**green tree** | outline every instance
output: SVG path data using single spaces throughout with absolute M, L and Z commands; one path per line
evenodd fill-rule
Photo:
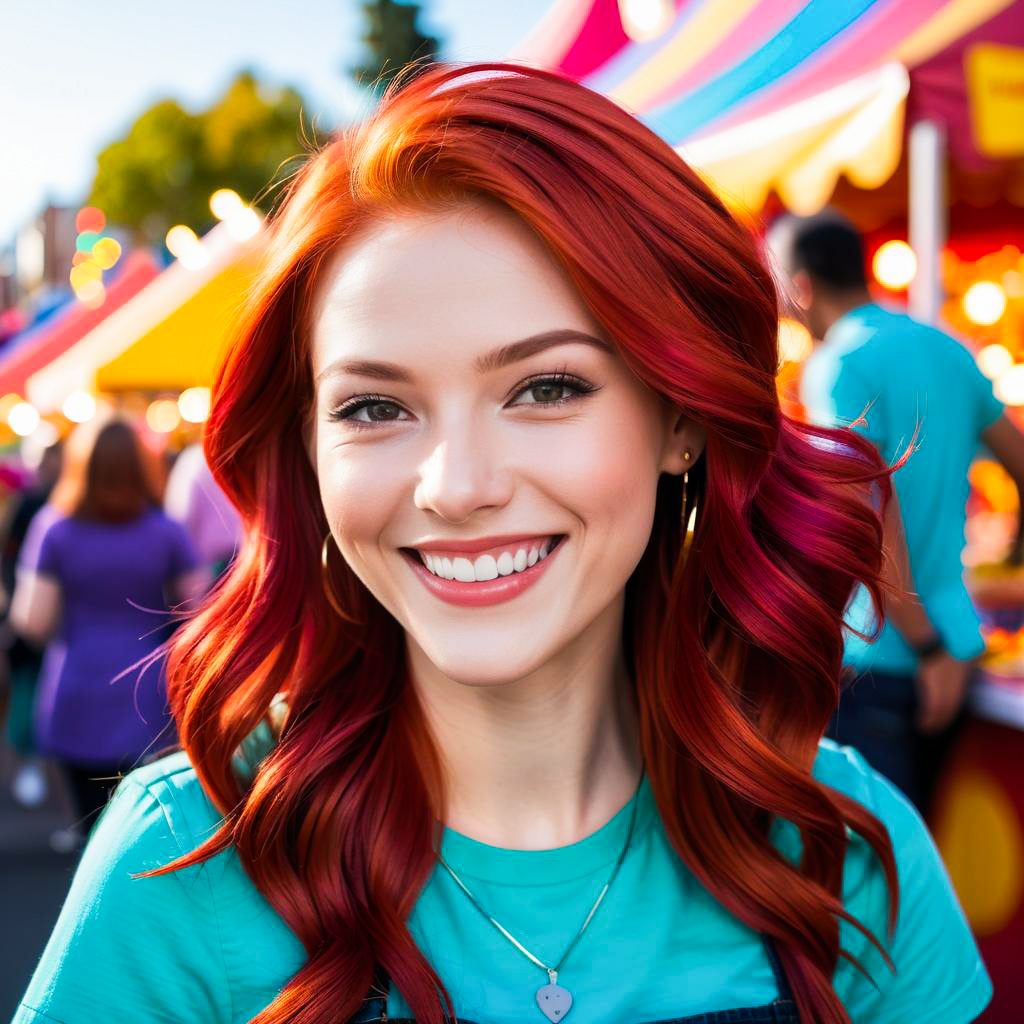
M 201 234 L 216 222 L 209 208 L 209 197 L 218 188 L 232 188 L 246 201 L 268 209 L 277 185 L 290 175 L 320 139 L 310 121 L 302 97 L 292 88 L 270 88 L 260 84 L 251 72 L 242 71 L 209 109 L 197 114 L 187 112 L 175 100 L 162 100 L 142 113 L 124 136 L 98 153 L 96 173 L 87 202 L 104 210 L 109 221 L 131 229 L 139 243 L 159 243 L 173 224 L 185 223 Z
M 363 0 L 365 27 L 362 37 L 365 53 L 361 63 L 350 70 L 355 82 L 380 94 L 402 68 L 416 61 L 420 71 L 437 58 L 440 46 L 440 40 L 419 30 L 417 23 L 421 11 L 419 3 L 400 3 L 395 0 Z

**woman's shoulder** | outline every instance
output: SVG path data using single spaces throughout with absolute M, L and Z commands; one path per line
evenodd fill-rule
M 851 746 L 840 745 L 828 738 L 822 738 L 812 770 L 813 777 L 830 788 L 850 797 L 881 820 L 889 833 L 898 854 L 909 842 L 915 844 L 931 844 L 932 840 L 926 824 L 917 810 L 905 795 L 891 782 L 868 763 L 861 753 Z
M 48 1020 L 80 1021 L 109 1019 L 110 993 L 116 991 L 122 1011 L 140 1024 L 170 1020 L 200 1020 L 227 1024 L 247 1020 L 263 1008 L 305 959 L 302 946 L 246 875 L 233 846 L 196 865 L 143 878 L 139 874 L 169 865 L 213 835 L 224 820 L 203 787 L 189 755 L 179 750 L 132 771 L 121 780 L 93 828 L 57 922 L 24 997 L 16 1024 Z
M 873 768 L 855 748 L 838 744 L 825 736 L 820 741 L 811 774 L 820 782 L 841 792 L 874 811 L 875 805 L 885 800 L 883 790 L 893 787 Z
M 124 776 L 111 798 L 111 803 L 117 803 L 125 817 L 140 824 L 143 808 L 154 804 L 160 807 L 165 824 L 182 852 L 189 852 L 218 828 L 223 819 L 203 787 L 195 767 L 184 750 L 179 750 L 133 770 Z M 146 836 L 138 835 L 140 841 Z
M 840 964 L 833 982 L 853 1021 L 892 1022 L 910 1019 L 949 1022 L 972 1021 L 991 998 L 991 985 L 967 922 L 931 833 L 919 812 L 895 785 L 870 766 L 856 749 L 822 739 L 811 773 L 818 781 L 862 805 L 883 823 L 892 843 L 898 878 L 898 911 L 892 935 L 887 930 L 888 889 L 880 863 L 868 843 L 851 832 L 843 873 L 843 901 L 845 908 L 880 940 L 896 967 L 894 975 L 868 940 L 845 921 L 840 922 L 841 947 L 857 956 L 872 976 L 872 985 L 846 960 Z

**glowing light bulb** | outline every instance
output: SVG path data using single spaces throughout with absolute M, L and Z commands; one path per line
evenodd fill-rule
M 899 240 L 892 240 L 879 247 L 872 260 L 872 271 L 877 281 L 889 290 L 900 290 L 907 287 L 916 275 L 917 267 L 916 255 L 906 242 Z
M 965 292 L 962 301 L 964 313 L 971 322 L 981 326 L 988 326 L 997 322 L 1006 310 L 1007 301 L 1006 292 L 997 284 L 990 281 L 978 281 Z

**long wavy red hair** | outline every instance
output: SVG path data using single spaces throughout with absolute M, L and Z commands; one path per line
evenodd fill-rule
M 167 677 L 180 740 L 225 823 L 211 839 L 161 872 L 196 864 L 234 845 L 248 875 L 306 947 L 309 959 L 253 1024 L 323 1024 L 353 1016 L 383 969 L 424 1024 L 454 1016 L 448 996 L 405 923 L 435 864 L 444 796 L 437 754 L 405 673 L 403 629 L 337 556 L 330 579 L 345 615 L 332 611 L 322 588 L 319 547 L 328 530 L 303 436 L 312 405 L 309 311 L 321 270 L 348 237 L 381 212 L 451 204 L 482 196 L 506 205 L 547 243 L 633 372 L 707 428 L 706 451 L 691 477 L 684 510 L 680 477 L 662 475 L 650 543 L 627 586 L 623 641 L 634 680 L 646 766 L 665 830 L 680 858 L 723 906 L 753 929 L 775 937 L 804 1022 L 836 1024 L 850 1020 L 831 984 L 839 955 L 839 919 L 863 929 L 841 906 L 841 885 L 849 826 L 874 848 L 889 883 L 889 930 L 897 912 L 897 876 L 890 838 L 880 821 L 855 801 L 818 783 L 810 774 L 819 740 L 839 698 L 843 611 L 858 580 L 881 607 L 882 521 L 870 499 L 872 488 L 887 502 L 890 470 L 868 442 L 850 431 L 819 428 L 784 416 L 776 392 L 778 307 L 775 286 L 752 235 L 669 146 L 613 102 L 555 73 L 507 64 L 440 66 L 392 87 L 371 119 L 334 139 L 303 166 L 271 220 L 267 262 L 241 316 L 233 346 L 216 384 L 204 445 L 213 471 L 244 517 L 246 539 L 235 564 L 196 616 L 173 637 Z M 280 692 L 289 706 L 276 743 L 248 785 L 233 769 L 233 757 Z M 803 843 L 799 865 L 779 855 L 768 834 L 776 817 L 794 823 Z M 681 518 L 699 501 L 695 539 L 683 558 Z

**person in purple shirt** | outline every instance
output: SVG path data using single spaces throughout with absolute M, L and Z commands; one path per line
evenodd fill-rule
M 129 421 L 107 416 L 78 427 L 69 439 L 64 468 L 50 499 L 30 525 L 19 564 L 10 615 L 11 625 L 29 642 L 45 648 L 34 713 L 35 741 L 41 753 L 57 760 L 64 770 L 82 827 L 101 810 L 119 775 L 176 743 L 167 705 L 162 658 L 139 669 L 137 663 L 155 650 L 168 634 L 171 606 L 191 611 L 209 588 L 210 578 L 184 529 L 163 512 L 159 469 Z

